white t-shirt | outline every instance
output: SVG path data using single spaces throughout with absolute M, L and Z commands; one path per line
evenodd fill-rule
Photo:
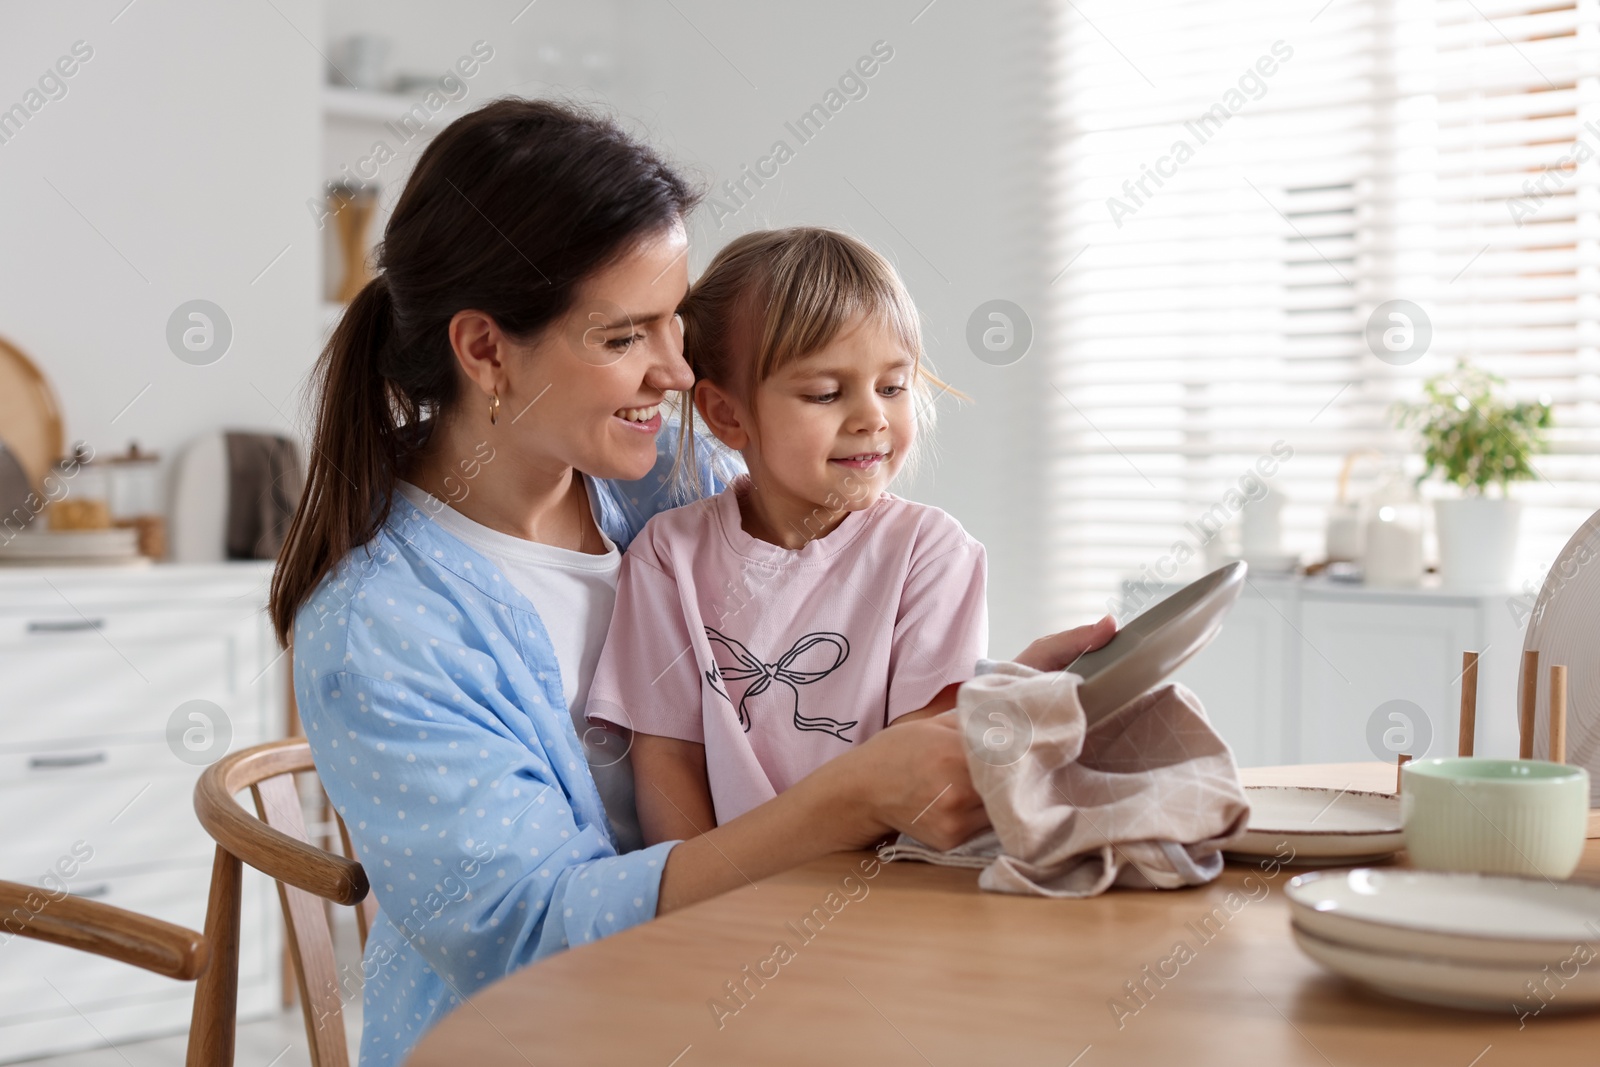
M 600 529 L 606 552 L 591 554 L 542 544 L 494 530 L 471 520 L 417 486 L 401 480 L 398 487 L 405 498 L 422 509 L 446 531 L 494 563 L 534 607 L 548 632 L 561 674 L 563 694 L 576 731 L 590 757 L 590 767 L 617 837 L 619 851 L 630 851 L 642 845 L 637 826 L 631 766 L 625 756 L 618 757 L 619 739 L 606 736 L 583 718 L 588 692 L 615 607 L 621 552 Z M 584 485 L 593 512 L 594 498 L 585 476 Z

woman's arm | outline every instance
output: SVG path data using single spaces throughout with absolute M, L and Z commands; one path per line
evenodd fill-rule
M 636 798 L 645 845 L 671 840 L 689 840 L 716 827 L 702 744 L 636 733 L 631 751 L 636 783 L 645 783 Z M 1043 670 L 1061 670 L 1080 654 L 1106 644 L 1116 631 L 1114 618 L 1107 616 L 1094 624 L 1053 634 L 1033 642 L 1015 661 Z M 891 727 L 934 718 L 955 707 L 959 684 L 946 686 L 923 708 L 892 720 Z M 780 820 L 780 833 L 786 829 Z
M 921 709 L 903 714 L 890 721 L 888 725 L 892 727 L 900 724 L 932 718 L 954 708 L 961 683 L 953 683 L 946 686 L 926 705 Z
M 659 887 L 658 916 L 836 851 L 865 847 L 891 833 L 905 832 L 938 849 L 960 845 L 989 824 L 982 802 L 972 785 L 959 728 L 953 716 L 913 721 L 949 698 L 948 688 L 931 704 L 823 766 L 780 795 L 724 825 L 675 846 L 668 855 Z M 1103 645 L 1115 632 L 1115 621 L 1108 616 L 1095 624 L 1053 634 L 1032 643 L 1017 661 L 1044 670 L 1060 670 L 1083 652 Z
M 703 744 L 650 734 L 633 733 L 630 752 L 636 787 L 636 804 L 643 841 L 648 846 L 664 841 L 690 839 L 716 827 L 714 807 L 710 792 Z
M 953 718 L 924 722 L 914 722 L 877 735 L 826 764 L 772 800 L 696 838 L 680 843 L 669 853 L 661 880 L 657 908 L 658 916 L 833 852 L 865 847 L 894 832 L 908 832 L 938 849 L 954 847 L 989 824 L 968 772 L 963 744 Z

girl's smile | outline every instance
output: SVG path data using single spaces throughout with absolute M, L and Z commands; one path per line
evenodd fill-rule
M 856 469 L 869 470 L 876 468 L 878 464 L 886 462 L 892 455 L 892 450 L 861 453 L 848 456 L 831 458 L 829 462 Z

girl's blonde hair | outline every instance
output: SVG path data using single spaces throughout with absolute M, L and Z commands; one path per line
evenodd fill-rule
M 916 409 L 919 446 L 907 458 L 905 472 L 914 468 L 922 439 L 934 426 L 936 396 L 954 390 L 936 376 L 926 362 L 916 307 L 893 266 L 869 245 L 849 235 L 822 227 L 794 227 L 743 234 L 722 248 L 678 308 L 683 320 L 684 355 L 699 382 L 705 379 L 743 398 L 752 411 L 758 386 L 781 369 L 821 349 L 864 317 L 885 325 L 914 361 L 909 392 Z M 697 490 L 694 426 L 697 418 L 692 389 L 680 395 L 680 443 L 673 477 L 682 492 L 691 497 Z

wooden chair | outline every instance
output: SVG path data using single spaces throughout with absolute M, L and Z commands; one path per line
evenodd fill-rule
M 176 980 L 195 981 L 206 969 L 210 957 L 203 935 L 189 929 L 105 903 L 68 894 L 52 899 L 39 887 L 0 880 L 0 931 L 72 948 L 126 963 Z
M 309 843 L 295 774 L 315 771 L 309 745 L 302 736 L 270 742 L 231 754 L 208 767 L 196 785 L 193 803 L 200 822 L 217 843 L 205 935 L 214 963 L 201 979 L 190 1034 L 188 1067 L 212 1067 L 233 1062 L 239 952 L 242 863 L 276 879 L 314 1067 L 349 1067 L 342 995 L 360 996 L 360 978 L 337 974 L 330 927 L 324 901 L 355 907 L 362 950 L 377 906 L 361 864 L 348 856 L 333 853 Z M 235 800 L 235 795 L 249 788 L 257 814 L 252 815 Z M 228 1005 L 225 1019 L 202 1009 L 202 1003 Z M 352 851 L 348 832 L 340 819 L 341 839 L 347 853 Z
M 203 935 L 189 929 L 105 903 L 71 895 L 51 899 L 38 887 L 0 880 L 0 929 L 6 933 L 56 944 L 123 962 L 176 980 L 193 981 L 209 970 L 210 954 Z M 221 1011 L 231 1016 L 231 1010 L 213 1001 L 203 1001 L 197 991 L 193 1015 L 211 1020 Z M 199 1063 L 195 1056 L 196 1043 L 191 1032 L 188 1062 Z

